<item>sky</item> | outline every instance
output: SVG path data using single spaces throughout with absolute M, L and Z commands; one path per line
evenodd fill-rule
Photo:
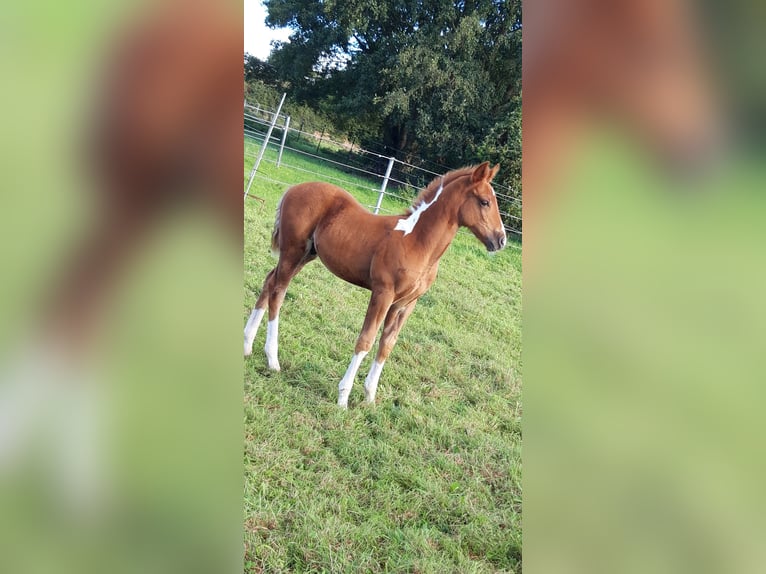
M 262 60 L 267 58 L 271 50 L 270 42 L 273 40 L 286 40 L 290 32 L 289 28 L 284 28 L 275 30 L 268 28 L 265 23 L 266 14 L 266 10 L 262 3 L 262 0 L 244 0 L 244 52 L 247 52 Z

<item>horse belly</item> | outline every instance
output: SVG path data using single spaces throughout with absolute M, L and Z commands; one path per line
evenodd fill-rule
M 357 253 L 352 249 L 334 244 L 334 242 L 328 242 L 321 239 L 315 239 L 315 248 L 319 258 L 326 267 L 334 274 L 344 280 L 355 285 L 368 289 L 370 289 L 369 258 L 365 257 L 364 254 Z
M 314 246 L 321 261 L 332 273 L 348 282 L 370 290 L 370 265 L 373 253 L 372 246 L 360 239 L 358 230 L 349 228 L 338 222 L 334 222 L 316 229 L 314 236 Z

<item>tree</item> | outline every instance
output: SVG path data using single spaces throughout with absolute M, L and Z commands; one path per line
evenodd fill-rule
M 511 113 L 502 115 L 490 129 L 477 149 L 478 156 L 493 163 L 501 163 L 503 168 L 494 180 L 499 184 L 510 188 L 510 195 L 521 200 L 521 161 L 522 157 L 521 106 L 519 102 L 512 106 Z M 521 206 L 519 202 L 504 198 L 505 191 L 502 195 L 498 196 L 498 201 L 501 211 L 513 215 L 516 219 L 510 222 L 513 228 L 522 231 Z M 520 94 L 517 99 L 521 99 Z
M 258 80 L 267 85 L 276 85 L 277 73 L 275 68 L 270 64 L 248 53 L 244 53 L 244 82 L 250 82 Z
M 495 127 L 520 106 L 521 37 L 521 0 L 461 0 L 457 2 L 442 0 L 266 0 L 269 26 L 291 26 L 295 31 L 288 42 L 278 46 L 269 61 L 297 99 L 322 104 L 349 131 L 363 138 L 375 138 L 400 156 L 415 153 L 455 166 L 479 160 L 478 154 Z

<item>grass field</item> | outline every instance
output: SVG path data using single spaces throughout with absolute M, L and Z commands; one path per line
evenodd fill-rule
M 435 285 L 420 300 L 383 370 L 375 406 L 364 405 L 362 383 L 372 359 L 364 361 L 345 412 L 336 407 L 337 385 L 349 362 L 370 294 L 333 276 L 317 261 L 307 266 L 291 283 L 280 317 L 280 374 L 268 371 L 263 350 L 265 323 L 257 336 L 253 355 L 245 360 L 245 571 L 250 572 L 387 572 L 456 573 L 521 571 L 521 250 L 512 246 L 491 257 L 471 234 L 460 232 L 443 258 Z M 285 187 L 256 178 L 250 192 L 266 202 L 245 201 L 245 302 L 243 328 L 267 272 L 277 263 L 268 251 L 276 204 Z M 292 168 L 278 168 L 267 160 L 259 171 L 271 178 L 291 183 L 319 178 Z M 283 163 L 346 179 L 352 177 L 285 151 Z M 380 184 L 359 180 L 359 190 L 346 186 L 366 204 L 374 203 L 377 194 L 360 190 Z M 386 198 L 385 208 L 400 211 L 403 205 Z M 245 179 L 254 159 L 246 155 Z

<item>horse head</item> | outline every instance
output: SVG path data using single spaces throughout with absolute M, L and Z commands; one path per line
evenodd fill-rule
M 458 212 L 458 222 L 460 226 L 467 227 L 486 247 L 488 251 L 493 252 L 503 249 L 506 244 L 506 234 L 500 214 L 496 196 L 491 182 L 499 170 L 499 164 L 493 168 L 489 168 L 489 162 L 485 162 L 475 168 L 468 178 L 462 178 L 456 182 L 467 186 L 463 191 L 464 200 Z

